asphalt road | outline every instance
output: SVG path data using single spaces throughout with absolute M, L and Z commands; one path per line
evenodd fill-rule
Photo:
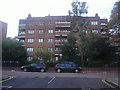
M 51 78 L 47 77 L 42 78 L 38 77 L 32 77 L 34 78 L 27 77 L 21 78 L 18 77 L 14 78 L 11 80 L 4 82 L 3 81 L 3 86 L 13 86 L 10 88 L 111 88 L 105 84 L 100 80 L 102 79 L 94 78 L 95 79 L 91 78 L 83 78 L 67 77 L 55 77 Z
M 6 87 L 15 88 L 96 88 L 94 89 L 103 88 L 111 88 L 100 80 L 104 79 L 102 78 L 111 77 L 116 77 L 116 74 L 114 73 L 98 72 L 100 73 L 57 73 L 53 72 L 49 73 L 47 72 L 43 73 L 37 72 L 30 72 L 14 71 L 4 71 L 3 74 L 9 75 L 14 77 L 13 79 L 3 82 L 2 85 Z

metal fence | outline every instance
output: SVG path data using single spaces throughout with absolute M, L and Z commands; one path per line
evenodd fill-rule
M 20 67 L 21 64 L 20 61 L 2 61 L 2 67 Z

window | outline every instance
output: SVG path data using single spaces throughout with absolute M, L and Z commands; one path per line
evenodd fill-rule
M 98 33 L 98 30 L 92 30 L 92 33 Z
M 49 52 L 52 52 L 53 50 L 50 46 L 48 49 Z
M 34 39 L 30 38 L 28 40 L 29 43 L 33 43 L 34 41 Z
M 67 38 L 61 38 L 60 40 L 63 42 L 67 42 Z
M 44 25 L 44 21 L 40 21 L 39 24 L 40 25 Z
M 26 41 L 24 40 L 20 40 L 20 42 L 24 43 Z
M 44 30 L 39 30 L 39 34 L 43 34 L 44 32 Z
M 43 42 L 43 38 L 39 38 L 38 42 L 41 43 Z
M 28 24 L 29 25 L 34 25 L 34 22 L 33 21 L 29 21 Z
M 51 21 L 48 22 L 49 26 L 50 25 L 54 23 Z
M 36 66 L 38 65 L 34 63 L 32 64 L 30 65 L 32 66 Z
M 53 30 L 48 30 L 48 33 L 53 33 Z
M 102 23 L 99 25 L 106 25 L 106 23 Z
M 49 60 L 51 63 L 53 60 L 52 56 Z
M 28 30 L 28 34 L 34 34 L 34 30 Z
M 53 42 L 53 39 L 52 38 L 48 38 L 48 42 Z
M 39 47 L 38 50 L 41 51 L 43 50 L 43 47 Z
M 58 57 L 55 57 L 55 60 L 58 61 Z
M 18 33 L 20 34 L 25 34 L 25 31 L 21 31 L 21 32 Z
M 55 51 L 58 51 L 60 49 L 57 47 L 55 47 Z
M 91 25 L 98 25 L 98 22 L 96 21 L 91 21 Z
M 33 48 L 27 48 L 27 52 L 33 52 Z
M 66 67 L 71 67 L 71 64 L 65 64 Z
M 19 26 L 25 26 L 27 24 L 23 23 L 20 23 Z
M 32 58 L 34 57 L 31 56 L 27 57 L 28 62 L 29 61 L 32 61 L 34 59 Z

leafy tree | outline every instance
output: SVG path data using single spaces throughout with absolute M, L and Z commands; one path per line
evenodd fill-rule
M 73 16 L 79 16 L 77 15 L 81 16 L 83 14 L 87 14 L 88 12 L 87 8 L 88 10 L 88 6 L 86 6 L 86 2 L 80 2 L 76 0 L 77 1 L 75 1 L 71 3 L 72 9 L 72 11 L 69 10 L 68 12 L 70 17 L 71 14 L 73 14 Z
M 87 10 L 88 6 L 86 6 L 86 2 L 82 2 L 74 1 L 76 2 L 72 2 L 71 6 L 72 4 L 72 11 L 69 10 L 69 14 L 68 21 L 72 22 L 71 23 L 72 28 L 73 32 L 75 32 L 79 33 L 79 38 L 81 41 L 79 42 L 82 42 L 82 39 L 81 38 L 85 36 L 85 31 L 82 31 L 87 29 L 87 26 L 89 23 L 87 19 L 81 16 L 82 14 L 86 14 L 89 12 Z M 82 64 L 84 68 L 84 63 L 83 54 L 81 53 L 83 53 L 81 49 L 80 50 L 80 45 L 78 45 L 80 54 L 81 54 Z M 73 16 L 70 15 L 73 14 Z
M 34 52 L 35 56 L 39 59 L 42 59 L 44 61 L 42 62 L 47 62 L 53 55 L 54 54 L 44 49 L 42 50 L 37 50 Z
M 21 63 L 25 63 L 24 62 L 26 59 L 27 55 L 24 47 L 22 46 L 23 44 L 17 41 L 10 39 L 6 40 L 3 40 L 2 43 L 2 60 L 5 61 L 20 61 Z
M 94 36 L 90 36 L 92 37 L 86 37 L 85 41 L 81 43 L 81 48 L 80 48 L 82 52 L 82 54 L 85 58 L 89 60 L 89 62 L 94 61 L 101 61 L 105 64 L 111 64 L 109 63 L 113 62 L 114 59 L 116 55 L 115 52 L 116 52 L 116 48 L 113 46 L 111 46 L 106 37 Z
M 71 61 L 75 61 L 76 60 L 78 56 L 77 57 L 78 51 L 77 47 L 78 48 L 76 45 L 76 38 L 71 34 L 69 34 L 67 39 L 68 41 L 68 42 L 63 44 L 62 47 L 62 51 L 61 52 L 63 56 L 62 55 L 62 60 L 64 60 L 67 61 L 65 60 Z
M 110 20 L 108 25 L 110 26 L 108 27 L 114 28 L 114 25 L 117 25 L 120 21 L 120 12 L 119 14 L 120 10 L 119 7 L 120 9 L 119 5 L 120 7 L 120 1 L 116 1 L 118 2 L 115 2 L 113 9 L 111 11 Z

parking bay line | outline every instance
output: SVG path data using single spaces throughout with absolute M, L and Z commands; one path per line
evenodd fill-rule
M 49 84 L 57 77 L 53 77 L 48 83 Z

